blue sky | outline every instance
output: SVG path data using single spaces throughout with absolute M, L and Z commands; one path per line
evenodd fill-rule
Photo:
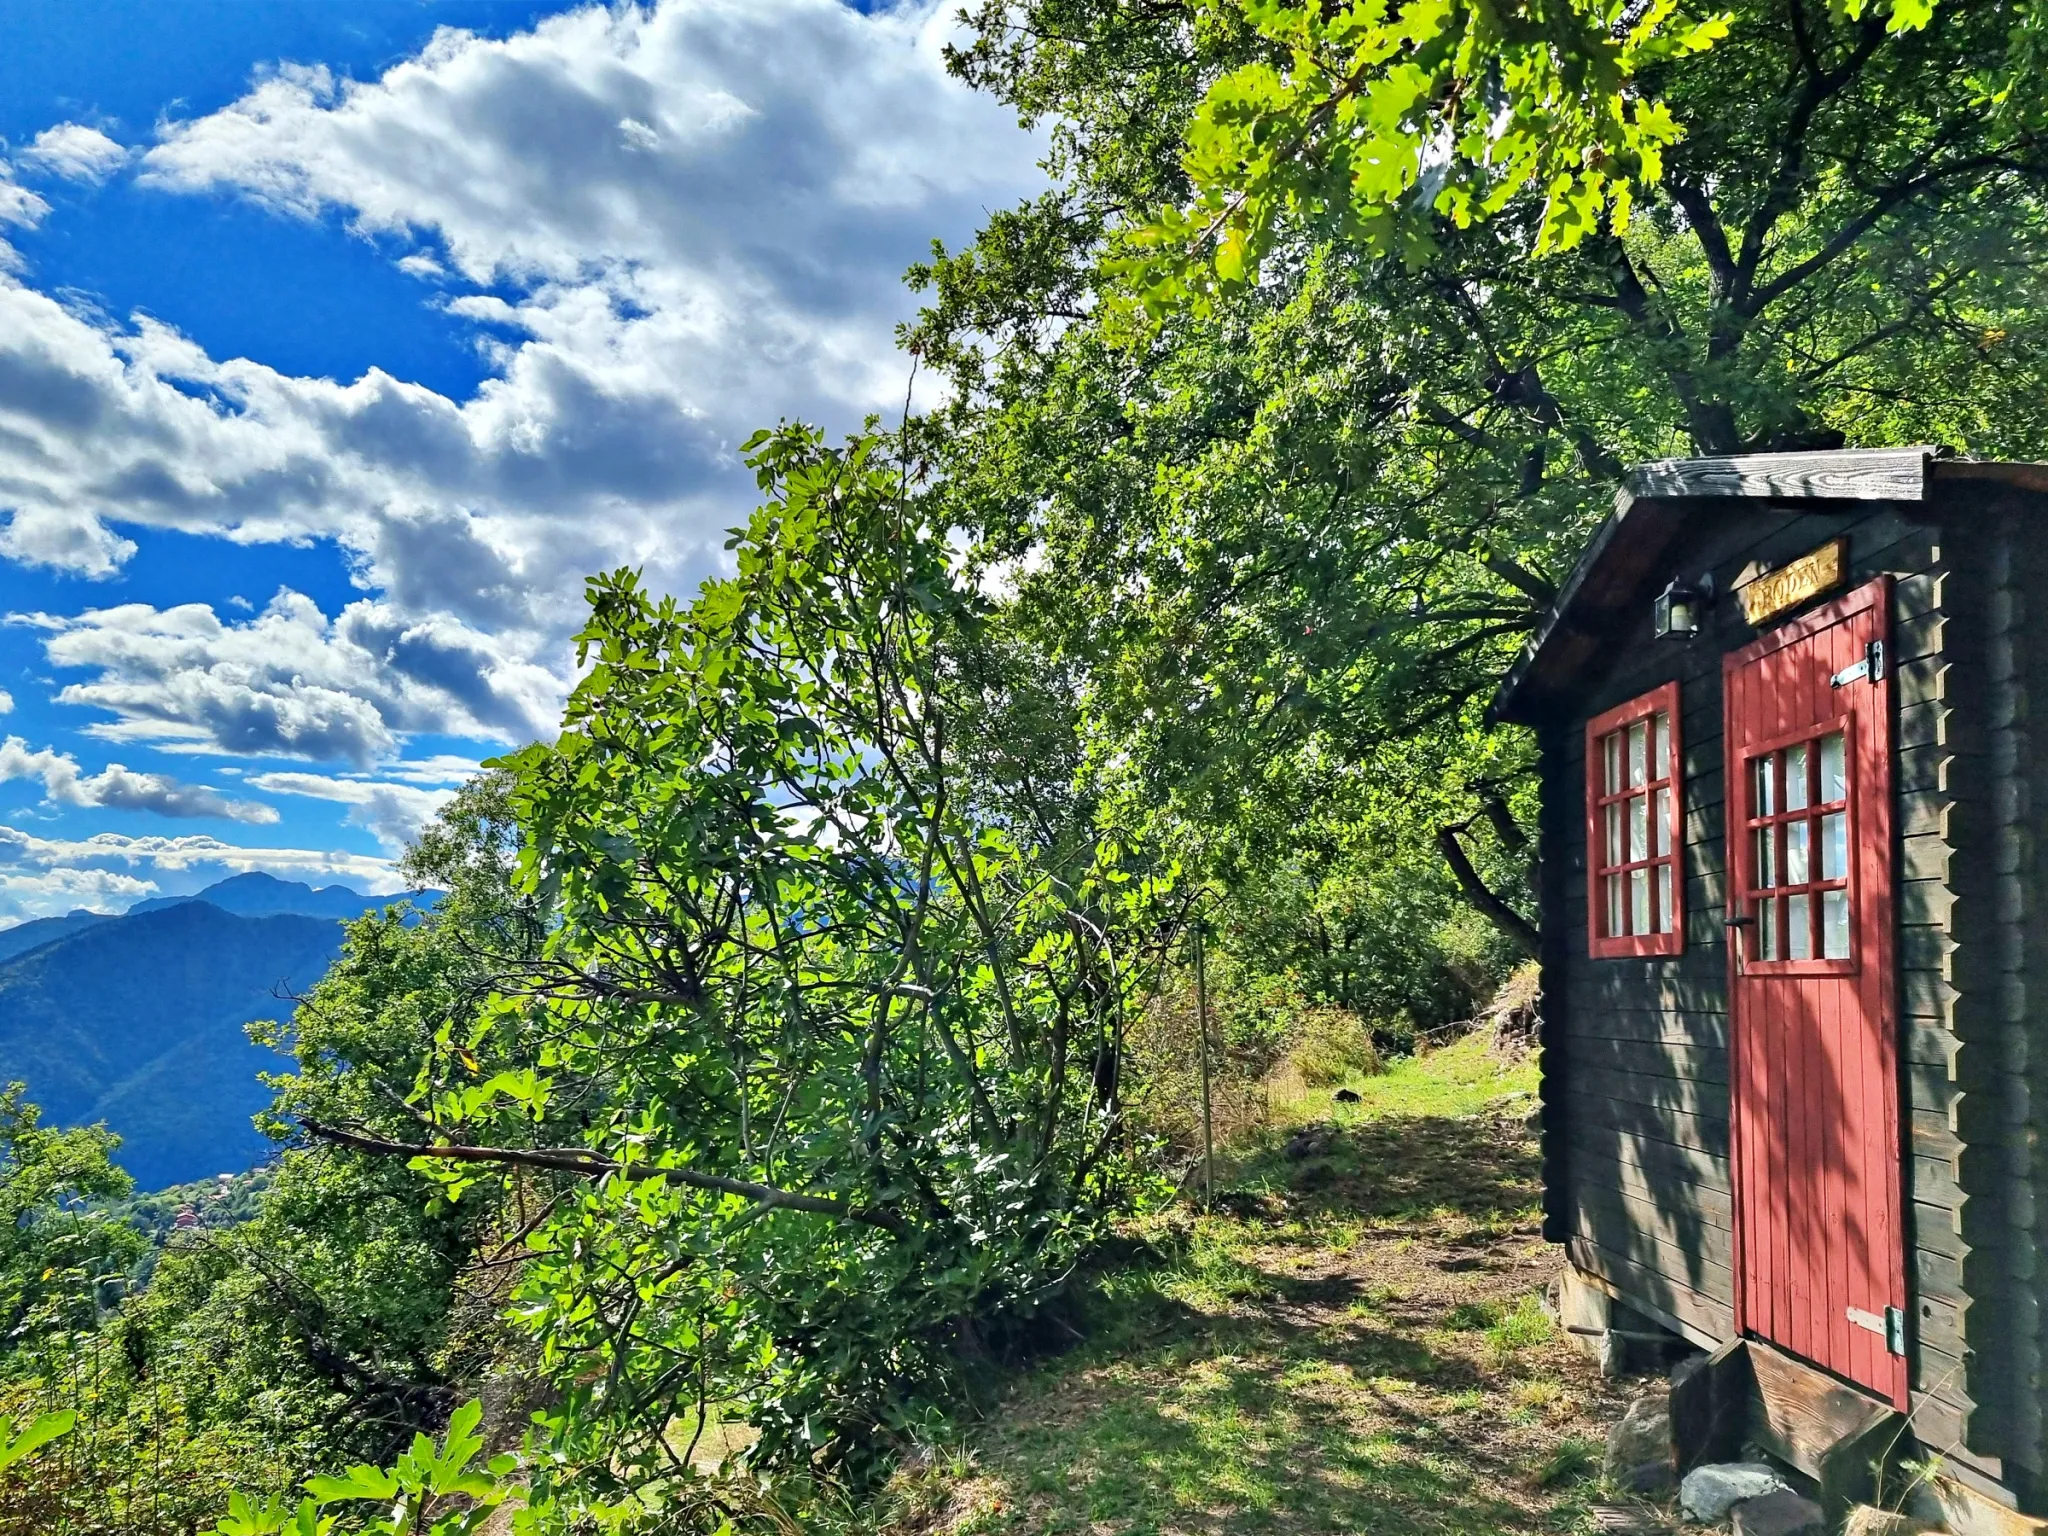
M 1038 190 L 1037 147 L 1000 107 L 945 80 L 937 53 L 948 23 L 934 3 L 857 10 L 830 0 L 677 0 L 607 9 L 496 0 L 12 0 L 0 18 L 0 686 L 0 922 L 194 888 L 241 869 L 389 888 L 388 859 L 478 759 L 551 731 L 568 676 L 583 573 L 631 562 L 674 591 L 701 580 L 750 499 L 735 447 L 756 427 L 790 415 L 844 428 L 900 397 L 906 372 L 890 333 L 913 308 L 899 275 L 937 237 L 963 241 L 990 210 Z

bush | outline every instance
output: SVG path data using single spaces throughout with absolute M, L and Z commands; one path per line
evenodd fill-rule
M 1302 1083 L 1313 1088 L 1333 1087 L 1353 1078 L 1379 1074 L 1385 1067 L 1370 1030 L 1358 1016 L 1337 1007 L 1310 1008 L 1301 1016 L 1284 1059 Z

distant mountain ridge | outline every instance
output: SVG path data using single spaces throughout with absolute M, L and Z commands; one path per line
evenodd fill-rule
M 340 884 L 316 888 L 305 883 L 283 880 L 258 870 L 225 879 L 192 895 L 149 898 L 128 908 L 129 916 L 201 900 L 237 916 L 299 915 L 352 920 L 370 910 L 406 899 L 427 906 L 438 893 L 410 891 L 372 897 Z
M 248 1041 L 243 1026 L 259 1018 L 284 1018 L 339 954 L 344 935 L 341 922 L 401 900 L 430 907 L 439 892 L 368 896 L 339 884 L 318 889 L 257 872 L 233 877 L 186 897 L 148 899 L 118 917 L 80 911 L 0 930 L 0 1082 L 22 1079 L 52 1125 L 104 1122 L 124 1139 L 117 1158 L 144 1191 L 249 1168 L 265 1157 L 270 1145 L 249 1122 L 271 1099 L 256 1073 L 288 1069 L 289 1061 Z

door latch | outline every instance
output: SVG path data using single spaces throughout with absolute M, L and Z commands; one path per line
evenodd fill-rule
M 1864 659 L 1832 675 L 1830 680 L 1832 687 L 1839 689 L 1859 680 L 1880 681 L 1884 678 L 1885 658 L 1883 641 L 1873 640 L 1867 643 Z
M 1881 1315 L 1853 1306 L 1846 1309 L 1847 1320 L 1856 1326 L 1884 1338 L 1890 1354 L 1902 1357 L 1906 1354 L 1905 1315 L 1901 1307 L 1887 1306 Z

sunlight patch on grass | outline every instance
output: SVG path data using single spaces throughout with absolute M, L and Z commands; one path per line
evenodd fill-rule
M 1338 1084 L 1319 1087 L 1277 1082 L 1268 1090 L 1271 1123 L 1277 1131 L 1327 1119 L 1343 1126 L 1390 1117 L 1457 1117 L 1483 1112 L 1517 1096 L 1533 1105 L 1539 1074 L 1536 1052 L 1503 1053 L 1492 1030 L 1479 1030 L 1440 1048 L 1391 1061 L 1380 1074 L 1355 1075 Z M 1338 1102 L 1340 1090 L 1358 1095 L 1357 1102 Z

